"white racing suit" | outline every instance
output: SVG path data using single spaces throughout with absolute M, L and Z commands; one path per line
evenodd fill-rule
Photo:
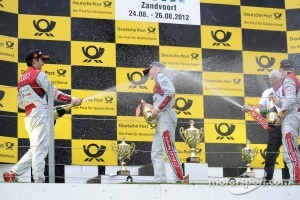
M 282 98 L 276 100 L 276 104 L 283 110 L 281 111 L 287 114 L 283 117 L 282 126 L 282 141 L 284 154 L 283 155 L 285 161 L 289 169 L 290 177 L 291 182 L 300 183 L 300 161 L 298 146 L 298 138 L 300 126 L 300 94 L 299 90 L 300 86 L 300 83 L 293 72 L 289 72 L 287 77 L 283 81 L 283 87 Z
M 27 71 L 21 77 L 18 82 L 18 104 L 19 108 L 24 109 L 26 116 L 24 120 L 26 129 L 29 135 L 30 144 L 30 148 L 19 161 L 11 170 L 19 176 L 26 172 L 32 167 L 33 178 L 35 182 L 44 182 L 45 180 L 44 172 L 45 164 L 45 157 L 47 156 L 48 152 L 49 139 L 48 116 L 47 94 L 49 85 L 52 84 L 45 73 L 32 67 L 28 67 Z M 54 95 L 54 99 L 58 101 L 69 103 L 74 103 L 76 99 L 56 89 L 55 88 Z
M 175 131 L 177 123 L 177 117 L 174 109 L 175 97 L 175 88 L 171 80 L 165 73 L 159 72 L 156 77 L 155 85 L 153 89 L 154 94 L 153 99 L 153 105 L 156 109 L 160 110 L 157 120 L 156 128 L 152 145 L 151 154 L 151 159 L 153 164 L 155 180 L 163 182 L 167 181 L 166 180 L 166 172 L 163 152 L 165 153 L 171 167 L 174 173 L 174 178 L 176 181 L 183 180 L 183 172 L 180 161 L 177 155 L 177 152 L 175 146 Z

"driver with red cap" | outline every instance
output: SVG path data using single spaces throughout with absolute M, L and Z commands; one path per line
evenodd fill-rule
M 153 108 L 151 111 L 154 117 L 158 117 L 157 118 L 156 128 L 153 140 L 151 152 L 151 159 L 153 164 L 155 180 L 162 182 L 166 182 L 166 172 L 164 158 L 163 153 L 165 153 L 171 167 L 172 168 L 175 181 L 188 182 L 189 176 L 183 176 L 183 172 L 180 161 L 177 155 L 177 152 L 175 146 L 175 131 L 177 124 L 177 117 L 174 109 L 175 101 L 175 88 L 170 76 L 167 75 L 165 71 L 165 66 L 162 62 L 155 61 L 150 64 L 150 66 L 143 71 L 144 75 L 148 75 L 151 80 L 155 81 L 155 85 L 153 89 L 154 94 L 153 97 Z
M 49 55 L 45 55 L 40 50 L 37 49 L 31 50 L 26 54 L 26 61 L 28 68 L 21 77 L 18 82 L 17 88 L 18 90 L 18 107 L 25 110 L 25 114 L 26 116 L 24 120 L 26 129 L 29 135 L 30 145 L 29 149 L 14 167 L 10 171 L 3 174 L 5 182 L 13 182 L 17 180 L 17 177 L 27 172 L 32 166 L 32 173 L 34 182 L 45 182 L 44 170 L 45 168 L 45 158 L 48 153 L 49 140 L 48 135 L 49 135 L 48 120 L 48 109 L 47 96 L 49 85 L 52 84 L 45 73 L 41 71 L 44 64 L 44 61 L 50 59 Z M 81 105 L 82 100 L 79 98 L 73 97 L 62 92 L 55 88 L 54 91 L 54 99 L 57 101 L 67 103 L 71 103 L 75 106 Z

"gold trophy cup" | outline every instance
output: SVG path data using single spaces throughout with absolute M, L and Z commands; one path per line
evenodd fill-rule
M 117 145 L 116 146 L 113 142 L 112 147 L 113 152 L 117 155 L 117 156 L 121 166 L 121 168 L 117 173 L 117 175 L 123 175 L 128 176 L 130 175 L 130 171 L 126 169 L 125 165 L 126 163 L 125 161 L 130 159 L 130 157 L 134 151 L 135 149 L 135 144 L 133 143 L 130 145 L 125 142 L 125 137 L 123 137 L 122 140 L 122 142 Z
M 153 117 L 151 110 L 153 107 L 153 106 L 149 104 L 142 100 L 141 101 L 141 107 L 142 113 L 145 119 L 148 124 L 152 125 L 156 124 L 156 119 L 157 118 Z
M 253 178 L 255 177 L 255 171 L 254 173 L 251 169 L 251 164 L 254 159 L 258 153 L 258 149 L 256 147 L 255 149 L 251 147 L 250 146 L 250 141 L 248 138 L 246 142 L 246 148 L 245 146 L 242 150 L 242 158 L 245 163 L 246 163 L 246 167 L 247 167 L 246 171 L 242 176 Z
M 190 155 L 186 160 L 188 163 L 199 163 L 200 161 L 199 157 L 197 157 L 195 152 L 197 144 L 199 144 L 201 141 L 204 135 L 204 129 L 202 128 L 198 129 L 194 127 L 194 121 L 192 120 L 190 120 L 189 125 L 190 123 L 190 127 L 188 129 L 184 129 L 182 126 L 179 130 L 182 138 L 189 147 L 190 149 L 191 154 Z

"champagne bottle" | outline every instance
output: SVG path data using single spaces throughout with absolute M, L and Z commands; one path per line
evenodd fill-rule
M 260 108 L 255 108 L 254 111 L 258 114 L 259 114 L 264 118 L 266 118 L 267 112 L 268 109 L 265 107 L 258 107 Z
M 270 99 L 269 104 L 268 112 L 267 114 L 268 124 L 270 125 L 274 125 L 275 123 L 275 121 L 278 116 L 278 112 L 275 106 L 273 99 Z
M 55 120 L 61 117 L 69 111 L 70 111 L 70 110 L 73 106 L 73 104 L 65 104 L 67 105 L 63 105 L 55 106 L 54 109 L 54 118 Z

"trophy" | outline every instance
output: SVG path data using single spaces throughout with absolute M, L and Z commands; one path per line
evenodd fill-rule
M 241 176 L 245 176 L 248 177 L 253 178 L 255 177 L 255 173 L 251 170 L 251 164 L 254 159 L 256 156 L 258 152 L 258 150 L 257 148 L 253 149 L 254 148 L 250 147 L 250 141 L 248 138 L 246 142 L 246 148 L 245 146 L 242 150 L 242 158 L 245 163 L 246 163 L 246 168 L 247 166 L 246 172 Z
M 141 101 L 141 105 L 142 113 L 147 123 L 151 125 L 156 124 L 156 118 L 153 117 L 151 110 L 153 107 L 153 106 L 149 104 L 142 100 Z
M 195 128 L 194 125 L 194 121 L 192 120 L 189 121 L 190 126 L 188 129 L 184 129 L 182 126 L 179 130 L 182 138 L 186 143 L 189 147 L 191 152 L 190 156 L 185 160 L 189 163 L 199 163 L 200 161 L 200 159 L 196 156 L 195 151 L 197 144 L 199 144 L 202 139 L 204 135 L 204 130 L 203 128 L 199 129 Z
M 119 161 L 121 165 L 121 169 L 117 172 L 117 175 L 123 175 L 128 176 L 130 175 L 130 171 L 126 169 L 125 165 L 126 163 L 125 161 L 129 159 L 135 149 L 135 144 L 133 143 L 130 145 L 125 142 L 125 137 L 123 137 L 122 140 L 122 142 L 117 145 L 116 146 L 113 142 L 112 147 L 112 149 L 115 154 L 116 154 Z

